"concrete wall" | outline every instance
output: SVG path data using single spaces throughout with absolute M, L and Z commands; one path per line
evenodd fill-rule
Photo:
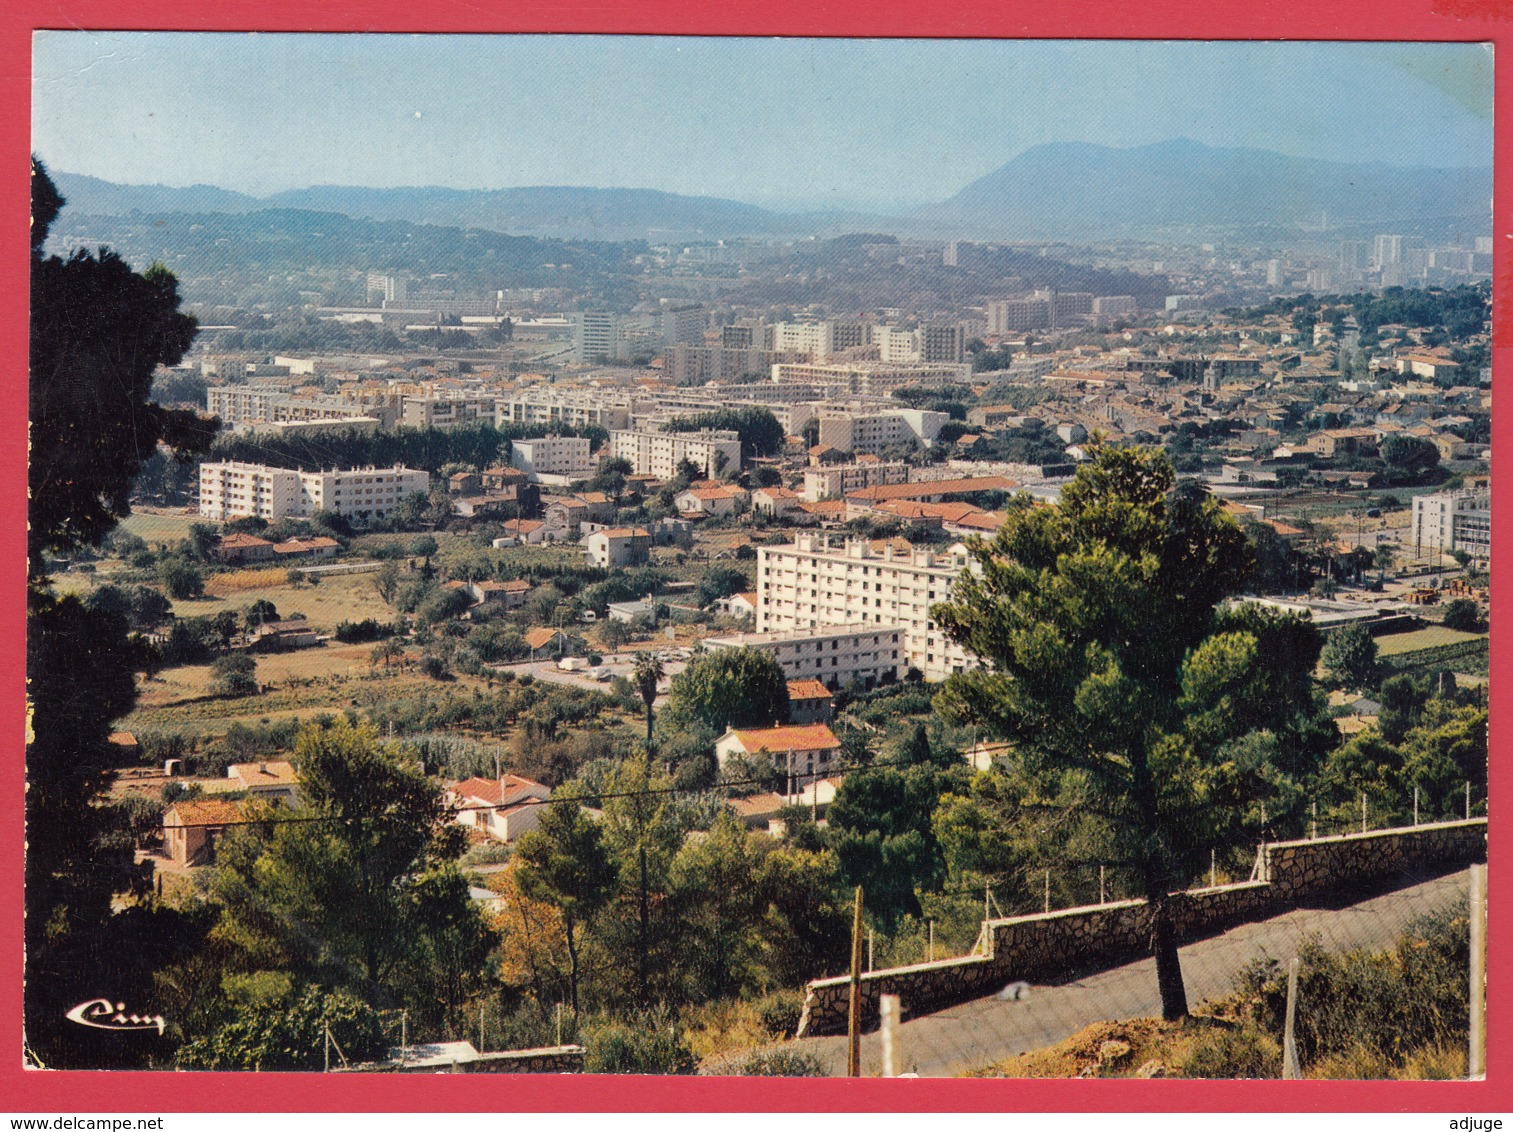
M 1012 982 L 1050 979 L 1091 964 L 1104 964 L 1150 954 L 1150 919 L 1145 900 L 1132 900 L 1034 915 L 987 921 L 975 955 L 863 974 L 860 981 L 864 1025 L 875 1023 L 881 994 L 899 994 L 906 1015 L 926 1013 L 992 993 Z M 1411 868 L 1442 871 L 1485 859 L 1486 819 L 1266 845 L 1260 850 L 1262 880 L 1177 893 L 1174 903 L 1178 930 L 1183 939 L 1198 937 L 1240 922 L 1264 918 L 1312 896 L 1362 890 Z M 845 1031 L 847 1022 L 849 979 L 840 977 L 808 983 L 798 1037 Z

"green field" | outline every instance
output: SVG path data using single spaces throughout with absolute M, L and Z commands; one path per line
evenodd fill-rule
M 198 600 L 173 601 L 172 605 L 175 616 L 212 616 L 224 610 L 242 610 L 262 598 L 273 603 L 281 616 L 303 613 L 315 628 L 322 631 L 332 631 L 341 621 L 359 621 L 370 617 L 386 622 L 394 620 L 395 612 L 379 596 L 374 587 L 375 574 L 359 574 L 328 576 L 315 585 L 292 586 L 287 583 L 231 592 Z
M 159 514 L 134 512 L 120 523 L 120 529 L 141 538 L 150 545 L 170 544 L 189 538 L 189 528 L 192 524 L 204 521 L 195 514 Z
M 1377 638 L 1378 655 L 1387 657 L 1481 639 L 1485 639 L 1484 635 L 1459 631 L 1442 627 L 1431 627 L 1410 632 L 1388 635 Z

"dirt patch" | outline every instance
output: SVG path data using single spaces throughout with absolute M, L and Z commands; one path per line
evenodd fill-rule
M 1180 1022 L 1166 1022 L 1152 1017 L 1091 1024 L 1058 1044 L 1011 1057 L 969 1075 L 977 1077 L 1035 1078 L 1145 1078 L 1179 1076 L 1191 1044 L 1214 1027 L 1227 1025 L 1220 1019 L 1195 1014 Z

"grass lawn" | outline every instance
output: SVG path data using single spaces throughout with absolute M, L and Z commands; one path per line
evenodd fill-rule
M 1438 626 L 1402 633 L 1382 636 L 1376 639 L 1379 656 L 1393 656 L 1472 640 L 1485 639 L 1485 635 L 1459 631 Z

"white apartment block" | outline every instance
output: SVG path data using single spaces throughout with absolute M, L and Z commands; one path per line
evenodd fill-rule
M 590 451 L 591 441 L 587 438 L 561 437 L 546 437 L 511 441 L 511 465 L 526 472 L 533 480 L 543 475 L 583 478 L 593 475 L 594 467 Z
M 707 476 L 714 477 L 723 471 L 738 472 L 741 466 L 740 440 L 737 432 L 722 430 L 708 430 L 691 433 L 671 433 L 647 431 L 617 430 L 610 433 L 609 456 L 631 462 L 633 474 L 654 476 L 661 480 L 676 477 L 678 465 L 686 458 Z
M 815 679 L 834 692 L 855 682 L 870 688 L 902 678 L 907 668 L 904 650 L 904 628 L 897 625 L 858 624 L 783 631 L 730 634 L 703 639 L 704 648 L 715 650 L 749 647 L 770 657 L 781 667 L 787 680 Z
M 872 486 L 909 483 L 909 467 L 900 462 L 869 464 L 830 465 L 805 469 L 801 496 L 807 503 L 844 498 L 848 493 Z
M 496 418 L 496 402 L 493 396 L 465 396 L 453 397 L 407 396 L 403 399 L 400 423 L 409 427 L 449 428 L 481 423 L 492 424 Z
M 1476 561 L 1484 564 L 1490 562 L 1490 491 L 1484 488 L 1421 495 L 1413 499 L 1412 528 L 1415 555 L 1443 553 L 1459 550 L 1469 554 Z
M 802 353 L 817 361 L 827 359 L 835 350 L 835 325 L 831 322 L 801 323 L 783 322 L 772 326 L 773 350 Z
M 273 522 L 290 517 L 308 517 L 324 510 L 362 521 L 386 517 L 398 503 L 412 494 L 429 492 L 429 473 L 397 465 L 393 467 L 307 472 L 232 461 L 200 465 L 200 516 L 221 521 L 252 515 Z
M 940 680 L 953 673 L 977 666 L 978 660 L 947 638 L 930 617 L 931 604 L 948 599 L 953 584 L 968 565 L 969 559 L 962 551 L 935 552 L 922 548 L 898 550 L 886 543 L 876 550 L 865 540 L 844 540 L 816 534 L 800 534 L 792 545 L 758 548 L 756 632 L 767 633 L 864 624 L 902 628 L 904 660 L 931 680 Z
M 495 425 L 502 427 L 513 424 L 542 424 L 561 423 L 574 427 L 597 426 L 607 429 L 628 428 L 632 418 L 629 397 L 608 392 L 587 391 L 529 390 L 507 397 L 499 397 L 496 402 Z
M 622 340 L 621 321 L 618 315 L 610 312 L 590 311 L 574 313 L 571 317 L 573 333 L 574 359 L 580 363 L 598 360 L 614 360 L 620 356 Z
M 885 413 L 833 415 L 820 414 L 818 440 L 821 445 L 828 445 L 841 450 L 868 453 L 878 453 L 891 446 L 904 444 L 917 446 L 932 443 L 949 417 L 948 413 L 926 410 L 900 410 Z
M 960 383 L 970 378 L 970 367 L 965 364 L 932 363 L 890 364 L 879 362 L 829 364 L 811 363 L 775 363 L 772 368 L 772 379 L 775 384 L 813 386 L 831 397 L 883 394 L 907 385 L 937 386 Z

